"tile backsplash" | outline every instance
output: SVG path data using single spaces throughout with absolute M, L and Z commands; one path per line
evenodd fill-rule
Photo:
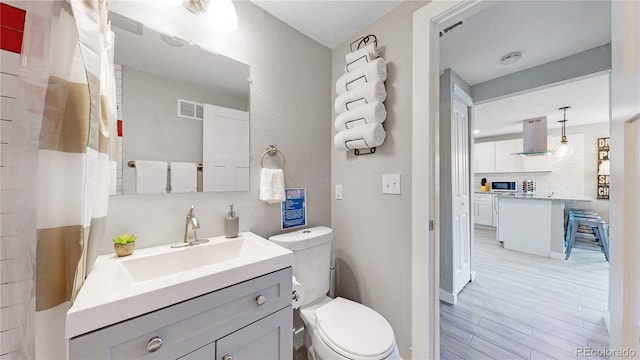
M 553 167 L 551 172 L 524 172 L 502 173 L 475 173 L 474 182 L 474 189 L 479 191 L 481 179 L 486 178 L 488 182 L 499 181 L 515 181 L 520 192 L 522 189 L 522 180 L 536 180 L 536 192 L 542 194 L 549 194 L 551 193 L 565 195 L 585 195 L 585 146 L 584 135 L 580 134 L 571 135 L 567 156 L 560 158 L 557 151 L 553 155 Z

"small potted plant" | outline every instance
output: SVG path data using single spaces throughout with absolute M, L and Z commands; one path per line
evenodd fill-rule
M 132 234 L 122 233 L 113 239 L 114 246 L 116 253 L 119 257 L 127 256 L 132 254 L 135 247 L 136 236 Z

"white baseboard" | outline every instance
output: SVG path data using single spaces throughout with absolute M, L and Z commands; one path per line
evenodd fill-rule
M 454 293 L 447 292 L 441 289 L 439 289 L 439 298 L 440 300 L 450 304 L 455 305 L 457 302 L 457 294 L 452 294 Z
M 470 281 L 472 282 L 475 281 L 476 277 L 477 273 L 476 275 L 476 271 L 471 271 Z
M 603 312 L 604 320 L 606 327 L 607 331 L 610 335 L 611 332 L 610 325 L 611 318 L 610 320 L 610 312 L 607 305 L 604 310 Z
M 565 258 L 565 254 L 563 253 L 551 252 L 550 254 L 550 258 L 560 260 L 564 260 Z

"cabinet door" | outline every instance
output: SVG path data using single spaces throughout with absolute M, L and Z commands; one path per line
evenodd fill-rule
M 480 143 L 474 144 L 474 172 L 483 173 L 490 173 L 495 172 L 495 142 L 488 142 L 486 143 Z
M 482 225 L 493 226 L 493 205 L 492 201 L 478 201 L 478 214 L 476 223 Z
M 216 360 L 275 359 L 292 359 L 293 355 L 293 339 L 291 331 L 293 319 L 293 313 L 291 305 L 273 314 L 218 340 L 217 343 Z M 196 358 L 203 358 L 197 354 Z
M 520 172 L 521 170 L 522 157 L 512 154 L 522 152 L 522 139 L 514 139 L 512 140 L 499 141 L 495 143 L 495 164 L 496 172 Z
M 494 195 L 493 198 L 493 226 L 497 228 L 498 226 L 498 214 L 499 210 L 498 205 L 499 201 L 499 197 Z

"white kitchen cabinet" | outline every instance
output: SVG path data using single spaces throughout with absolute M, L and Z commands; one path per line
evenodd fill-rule
M 488 142 L 484 143 L 478 143 L 474 144 L 474 172 L 479 173 L 490 173 L 495 172 L 495 142 Z
M 522 139 L 514 139 L 495 142 L 495 171 L 500 173 L 515 172 L 522 172 L 522 157 L 512 154 L 522 152 L 523 146 Z
M 498 217 L 499 209 L 499 196 L 497 195 L 493 195 L 493 222 L 492 226 L 498 228 L 498 223 L 499 215 Z
M 494 226 L 494 219 L 493 221 L 494 213 L 493 205 L 494 201 L 494 195 L 490 194 L 475 193 L 474 196 L 474 223 L 477 225 Z
M 69 359 L 127 359 L 142 358 L 149 359 L 208 358 L 223 359 L 225 354 L 236 360 L 247 359 L 292 359 L 292 342 L 293 312 L 291 306 L 291 284 L 292 270 L 290 267 L 213 292 L 73 338 L 69 340 Z

